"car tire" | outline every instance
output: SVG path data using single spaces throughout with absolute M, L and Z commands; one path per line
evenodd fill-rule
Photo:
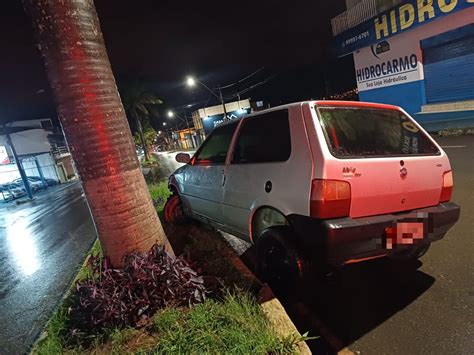
M 164 219 L 166 223 L 173 224 L 182 224 L 186 221 L 182 204 L 180 197 L 176 194 L 174 194 L 170 196 L 165 204 L 163 211 L 164 215 Z
M 298 253 L 295 245 L 292 239 L 292 232 L 290 227 L 286 226 L 274 226 L 266 229 L 261 233 L 256 242 L 257 261 L 256 266 L 257 274 L 263 281 L 268 283 L 277 294 L 286 296 L 298 289 L 303 277 L 303 263 Z

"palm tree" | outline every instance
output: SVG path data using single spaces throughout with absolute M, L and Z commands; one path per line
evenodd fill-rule
M 103 250 L 114 266 L 121 267 L 123 255 L 136 251 L 148 251 L 153 244 L 157 243 L 164 246 L 169 252 L 173 253 L 154 208 L 135 153 L 135 148 L 129 127 L 111 69 L 93 0 L 72 1 L 54 0 L 23 0 L 24 8 L 31 17 L 38 46 L 44 61 L 57 106 L 57 111 L 87 198 Z
M 157 133 L 151 126 L 147 125 L 147 126 L 143 127 L 143 136 L 142 134 L 141 136 L 139 132 L 136 132 L 133 136 L 135 144 L 139 145 L 143 145 L 142 140 L 143 138 L 145 141 L 145 145 L 148 147 L 152 146 L 156 139 L 157 135 Z
M 134 121 L 136 125 L 142 146 L 144 151 L 145 159 L 149 161 L 150 157 L 147 142 L 145 138 L 144 131 L 146 127 L 150 126 L 149 118 L 150 116 L 150 112 L 147 106 L 162 104 L 162 100 L 154 93 L 143 88 L 137 85 L 136 85 L 124 91 L 123 100 L 124 106 L 126 111 Z

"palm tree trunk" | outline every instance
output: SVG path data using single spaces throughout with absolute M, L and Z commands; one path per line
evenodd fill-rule
M 141 143 L 142 143 L 143 151 L 144 151 L 145 161 L 146 161 L 150 160 L 150 156 L 148 148 L 145 137 L 143 132 L 143 128 L 141 123 L 138 117 L 135 117 L 136 122 L 139 135 Z
M 121 266 L 123 256 L 134 251 L 147 251 L 155 243 L 163 245 L 172 254 L 171 248 L 155 211 L 135 153 L 135 148 L 106 51 L 93 0 L 23 0 L 24 7 L 32 20 L 38 46 L 44 60 L 49 80 L 53 90 L 58 112 L 70 150 L 81 179 L 103 250 L 114 266 Z

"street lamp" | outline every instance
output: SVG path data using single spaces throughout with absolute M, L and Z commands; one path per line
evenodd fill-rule
M 192 76 L 188 76 L 186 80 L 186 84 L 190 87 L 194 87 L 197 83 L 204 87 L 204 88 L 220 101 L 222 105 L 224 113 L 224 121 L 228 120 L 227 119 L 227 113 L 221 89 L 219 85 L 218 86 L 219 95 L 218 95 L 211 89 L 206 85 L 202 82 L 197 79 L 193 78 Z
M 165 122 L 163 122 L 163 126 L 166 126 L 167 123 Z
M 191 87 L 195 86 L 195 79 L 193 77 L 189 76 L 188 78 L 187 76 L 187 80 L 186 82 L 189 87 Z
M 171 118 L 177 117 L 178 118 L 183 122 L 185 122 L 188 132 L 189 135 L 191 135 L 191 127 L 190 129 L 188 118 L 186 112 L 184 112 L 184 118 L 178 114 L 170 110 L 169 112 L 168 110 L 168 117 Z M 191 144 L 194 146 L 194 143 Z
M 186 124 L 188 130 L 189 132 L 190 128 L 186 113 L 185 111 L 185 118 L 184 118 L 178 114 L 175 114 L 172 110 L 168 111 L 168 117 L 170 118 L 174 118 L 175 116 L 180 119 L 180 120 Z

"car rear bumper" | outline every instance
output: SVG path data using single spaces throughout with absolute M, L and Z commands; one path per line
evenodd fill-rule
M 357 218 L 340 218 L 320 221 L 307 217 L 295 215 L 288 216 L 289 221 L 297 233 L 302 249 L 311 254 L 307 256 L 319 258 L 333 265 L 337 265 L 396 253 L 415 248 L 443 238 L 446 233 L 459 219 L 460 209 L 455 203 L 447 202 L 436 206 L 399 213 Z M 417 223 L 423 224 L 423 239 L 413 239 L 413 243 L 391 246 L 387 245 L 387 228 L 393 227 L 402 222 Z

